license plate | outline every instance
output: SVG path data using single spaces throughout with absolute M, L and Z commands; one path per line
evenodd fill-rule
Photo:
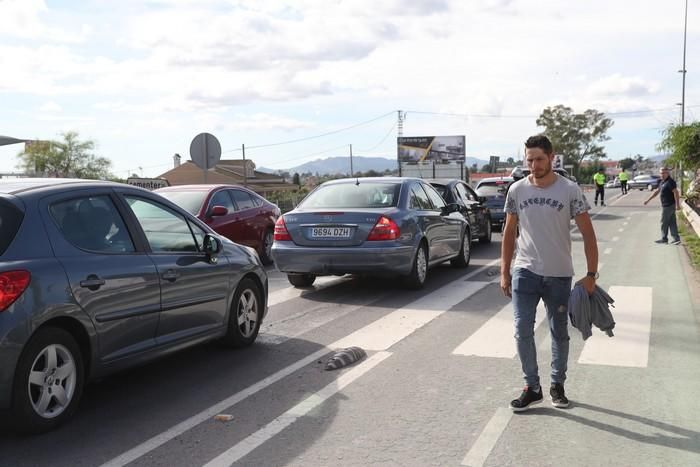
M 311 230 L 311 238 L 350 238 L 351 234 L 351 230 L 350 227 L 313 227 Z

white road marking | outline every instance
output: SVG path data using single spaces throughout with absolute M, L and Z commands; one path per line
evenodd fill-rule
M 624 232 L 625 229 L 624 228 L 620 228 L 619 230 L 618 228 L 618 232 Z
M 489 421 L 479 437 L 468 452 L 462 461 L 461 465 L 473 467 L 481 467 L 485 462 L 513 415 L 511 409 L 502 408 L 498 408 L 495 414 Z
M 623 225 L 624 226 L 628 225 L 628 223 L 627 221 L 623 222 L 622 226 Z
M 295 406 L 266 425 L 206 464 L 204 467 L 217 467 L 230 466 L 273 437 L 331 397 L 339 392 L 351 383 L 369 371 L 392 354 L 388 352 L 380 352 L 371 356 L 365 361 L 341 374 L 337 379 Z
M 351 346 L 358 346 L 366 350 L 380 351 L 386 350 L 412 333 L 484 287 L 491 282 L 470 282 L 454 281 L 449 284 L 426 296 L 413 302 L 407 306 L 393 312 L 336 342 L 334 346 L 341 348 Z
M 615 236 L 615 237 L 612 238 L 612 242 L 616 242 L 619 241 L 620 237 Z
M 402 310 L 410 310 L 410 319 L 400 323 L 401 331 L 392 330 L 390 339 L 376 335 L 378 329 L 390 323 L 380 319 L 366 326 L 367 331 L 360 330 L 352 334 L 359 340 L 348 340 L 348 336 L 286 367 L 241 391 L 168 429 L 105 463 L 102 467 L 121 467 L 154 450 L 180 435 L 280 380 L 330 353 L 333 349 L 362 344 L 359 339 L 369 343 L 367 350 L 379 347 L 387 348 L 441 314 L 438 307 L 443 306 L 442 313 L 482 288 L 490 282 L 463 282 L 468 278 L 481 272 L 488 267 L 500 263 L 500 260 L 496 260 L 444 286 L 392 313 L 399 318 Z M 425 313 L 426 318 L 420 319 L 416 314 Z
M 612 252 L 612 248 L 606 248 L 603 253 L 603 254 L 608 255 Z
M 469 336 L 466 340 L 453 350 L 452 354 L 457 355 L 489 357 L 512 359 L 517 355 L 517 349 L 514 336 L 514 328 L 513 305 L 510 303 L 502 308 L 499 312 L 482 325 L 476 332 Z M 546 312 L 544 304 L 540 303 L 537 308 L 535 326 L 536 330 L 546 317 Z
M 298 289 L 292 286 L 283 288 L 270 293 L 268 297 L 268 306 L 270 307 L 289 300 L 297 298 L 306 294 L 315 292 L 331 286 L 336 285 L 348 280 L 348 278 L 341 278 L 334 276 L 327 277 L 318 277 L 315 282 L 313 288 L 305 289 Z
M 609 294 L 615 301 L 615 306 L 612 310 L 614 320 L 616 324 L 614 331 L 615 337 L 610 337 L 594 327 L 592 337 L 586 340 L 583 350 L 579 358 L 578 363 L 631 367 L 647 367 L 648 361 L 652 307 L 652 287 L 636 287 L 614 286 L 609 289 Z

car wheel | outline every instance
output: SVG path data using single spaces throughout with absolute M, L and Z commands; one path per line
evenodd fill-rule
M 470 261 L 471 249 L 471 237 L 469 229 L 466 229 L 462 238 L 462 244 L 458 256 L 454 258 L 450 261 L 453 267 L 464 268 L 468 266 Z
M 287 274 L 288 281 L 295 287 L 307 287 L 311 286 L 315 282 L 316 276 L 313 274 Z
M 479 242 L 482 244 L 487 244 L 491 242 L 492 234 L 491 224 L 490 220 L 486 222 L 486 223 L 483 235 L 479 237 Z
M 20 433 L 41 433 L 55 428 L 71 417 L 78 405 L 83 389 L 85 374 L 81 352 L 75 340 L 70 333 L 60 328 L 48 327 L 37 331 L 27 344 L 19 360 L 13 384 L 13 395 L 12 408 L 15 426 Z
M 405 282 L 406 286 L 412 289 L 419 289 L 423 287 L 427 278 L 428 262 L 428 257 L 425 243 L 421 243 L 419 246 L 413 261 L 412 269 L 408 276 L 405 277 Z
M 265 265 L 269 265 L 273 263 L 272 256 L 273 234 L 273 230 L 266 230 L 261 243 L 261 247 L 260 256 L 261 262 Z
M 225 343 L 233 347 L 242 347 L 251 345 L 257 337 L 261 323 L 263 311 L 263 305 L 261 289 L 256 282 L 251 279 L 247 278 L 241 281 L 234 296 L 229 317 L 227 334 L 224 339 Z

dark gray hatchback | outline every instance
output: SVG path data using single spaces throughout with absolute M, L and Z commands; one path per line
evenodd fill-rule
M 204 341 L 219 339 L 236 348 L 254 343 L 267 309 L 267 276 L 255 251 L 220 237 L 201 221 L 162 197 L 138 188 L 111 182 L 59 179 L 0 180 L 0 409 L 9 409 L 12 427 L 21 432 L 43 432 L 60 424 L 75 411 L 85 382 Z

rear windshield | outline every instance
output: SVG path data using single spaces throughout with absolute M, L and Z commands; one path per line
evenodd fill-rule
M 444 198 L 446 193 L 446 187 L 445 185 L 435 184 L 431 184 L 434 189 Z
M 384 183 L 362 182 L 358 184 L 354 183 L 330 184 L 319 188 L 307 196 L 299 207 L 307 209 L 314 208 L 380 208 L 397 206 L 401 187 L 401 183 Z
M 13 240 L 17 233 L 23 219 L 24 213 L 14 205 L 5 200 L 0 199 L 0 255 L 3 255 Z
M 503 195 L 506 191 L 506 189 L 509 183 L 504 181 L 499 181 L 497 182 L 486 182 L 479 185 L 476 190 L 479 196 L 490 196 Z
M 199 212 L 203 202 L 208 192 L 204 191 L 158 191 L 157 193 L 189 212 L 191 214 L 196 216 Z

